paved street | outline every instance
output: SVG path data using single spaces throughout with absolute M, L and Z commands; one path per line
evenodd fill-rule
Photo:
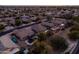
M 35 23 L 31 24 L 19 27 L 13 29 L 3 32 L 0 33 L 0 36 L 2 36 L 11 32 L 17 29 L 19 29 L 27 27 L 32 26 L 36 24 L 40 24 L 38 23 Z

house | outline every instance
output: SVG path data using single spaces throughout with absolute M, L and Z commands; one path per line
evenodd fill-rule
M 5 21 L 7 22 L 7 26 L 8 25 L 12 24 L 15 25 L 15 18 L 13 17 L 7 17 L 9 18 L 5 18 Z
M 15 28 L 12 26 L 6 26 L 4 30 L 5 31 L 10 30 Z
M 31 29 L 36 33 L 41 32 L 46 30 L 46 28 L 40 24 L 36 24 L 32 26 Z
M 8 24 L 5 22 L 0 22 L 0 24 L 4 25 L 5 26 Z
M 19 47 L 19 46 L 15 44 L 15 43 L 11 41 L 10 33 L 6 35 L 5 35 L 1 37 L 0 36 L 0 41 L 5 48 L 14 48 Z
M 36 21 L 37 17 L 35 16 L 31 16 L 31 18 L 30 18 L 33 22 Z
M 16 40 L 18 40 L 18 43 L 17 44 L 21 47 L 22 47 L 26 48 L 29 42 L 27 44 L 26 41 L 31 41 L 31 39 L 34 34 L 34 33 L 31 29 L 31 27 L 26 27 L 28 28 L 19 29 L 12 32 L 13 33 L 18 37 L 20 37 Z M 28 39 L 28 37 L 29 37 L 29 38 Z M 32 39 L 32 41 L 33 41 L 33 40 Z
M 64 28 L 66 23 L 68 22 L 64 19 L 58 18 L 53 18 L 53 19 L 50 23 L 48 22 L 42 22 L 42 25 L 46 27 L 47 28 L 51 28 L 52 30 L 56 30 L 62 28 Z
M 20 29 L 13 31 L 14 35 L 15 33 L 17 37 L 18 36 L 20 39 L 21 40 L 26 40 L 24 39 L 28 37 L 26 36 L 30 36 L 34 34 L 34 32 L 32 31 L 30 27 L 26 28 Z
M 65 19 L 57 18 L 52 21 L 54 25 L 51 29 L 54 30 L 60 30 L 64 29 L 67 23 L 67 20 Z
M 29 22 L 30 18 L 29 16 L 23 15 L 22 17 L 21 15 L 21 20 L 24 22 Z
M 42 22 L 42 26 L 49 27 L 53 27 L 55 25 L 52 23 L 46 22 Z
M 54 25 L 58 24 L 58 26 L 62 24 L 66 24 L 67 22 L 67 20 L 66 19 L 58 18 L 54 18 L 52 21 Z

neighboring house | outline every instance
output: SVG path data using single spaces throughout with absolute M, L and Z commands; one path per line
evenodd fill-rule
M 67 20 L 66 19 L 58 18 L 54 18 L 52 21 L 53 24 L 61 25 L 62 24 L 66 24 L 67 22 Z
M 10 34 L 6 34 L 8 35 L 5 35 L 1 37 L 0 38 L 1 43 L 2 43 L 5 48 L 14 48 L 19 47 L 19 46 L 12 42 L 11 39 Z
M 35 21 L 37 17 L 35 16 L 31 16 L 30 20 L 31 19 L 33 21 Z
M 0 22 L 0 24 L 4 25 L 5 26 L 8 24 L 5 22 Z
M 52 23 L 46 22 L 42 22 L 42 25 L 46 27 L 53 27 L 55 25 Z
M 46 27 L 52 28 L 52 30 L 54 30 L 59 29 L 64 27 L 67 22 L 65 19 L 57 18 L 53 18 L 53 19 L 50 23 L 48 22 L 42 22 L 42 25 Z
M 51 12 L 46 12 L 46 15 L 51 15 L 53 13 Z
M 12 26 L 6 26 L 4 30 L 5 31 L 10 30 L 15 28 Z
M 47 29 L 45 27 L 40 24 L 36 24 L 31 27 L 33 31 L 37 33 L 40 32 L 45 31 Z
M 25 22 L 29 22 L 30 18 L 31 17 L 27 16 L 23 15 L 22 17 L 21 15 L 21 20 Z
M 15 25 L 15 19 L 12 17 L 8 17 L 10 18 L 5 18 L 5 21 L 7 22 L 7 26 L 8 25 L 12 24 Z
M 76 12 L 72 15 L 76 17 L 77 16 L 79 16 L 79 13 L 77 12 Z

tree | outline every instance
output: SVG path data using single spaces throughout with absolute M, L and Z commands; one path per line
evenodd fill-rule
M 51 15 L 47 15 L 47 19 L 50 23 L 52 20 L 52 16 Z
M 38 41 L 32 46 L 31 50 L 30 48 L 30 53 L 33 54 L 46 54 L 51 53 L 52 49 L 50 46 L 51 45 L 48 45 L 46 41 L 40 41 L 42 42 Z
M 73 20 L 67 20 L 67 23 L 65 24 L 65 28 L 68 28 L 74 25 L 74 24 Z
M 51 30 L 46 31 L 48 32 L 42 32 L 38 33 L 37 37 L 38 35 L 38 39 L 39 41 L 43 41 L 47 39 L 51 36 L 53 35 L 53 31 Z
M 5 27 L 3 24 L 0 24 L 0 31 L 2 31 Z
M 59 51 L 64 51 L 66 48 L 67 50 L 68 44 L 65 40 L 65 39 L 59 36 L 53 36 L 55 37 L 51 37 L 50 40 L 51 46 L 52 46 L 54 50 Z
M 69 14 L 65 14 L 60 17 L 67 19 L 72 19 L 72 13 L 67 13 Z
M 44 45 L 40 45 L 42 44 L 38 45 L 35 45 L 34 49 L 31 51 L 36 54 L 40 54 L 43 53 L 45 48 Z
M 38 41 L 37 42 L 33 44 L 32 48 L 29 50 L 31 50 L 30 53 L 37 54 L 44 54 L 51 53 L 52 49 L 52 47 L 48 44 L 46 40 L 47 38 L 46 33 L 42 32 L 40 33 L 38 33 Z
M 46 34 L 43 32 L 42 32 L 38 33 L 37 37 L 38 35 L 38 40 L 41 41 L 46 40 Z
M 79 16 L 76 16 L 72 18 L 74 22 L 75 21 L 79 23 Z
M 75 25 L 70 29 L 70 33 L 68 33 L 68 35 L 70 39 L 75 41 L 79 39 L 79 25 Z
M 15 21 L 15 25 L 18 26 L 22 24 L 21 20 L 17 19 Z
M 74 25 L 70 30 L 70 32 L 75 31 L 79 31 L 79 25 Z
M 70 39 L 74 40 L 75 41 L 79 39 L 79 31 L 71 31 L 68 35 Z
M 46 33 L 46 37 L 50 38 L 48 37 L 53 36 L 53 34 L 54 34 L 52 30 L 48 30 Z

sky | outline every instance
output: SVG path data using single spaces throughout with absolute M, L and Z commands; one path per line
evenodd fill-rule
M 0 5 L 79 5 L 79 0 L 0 0 Z

